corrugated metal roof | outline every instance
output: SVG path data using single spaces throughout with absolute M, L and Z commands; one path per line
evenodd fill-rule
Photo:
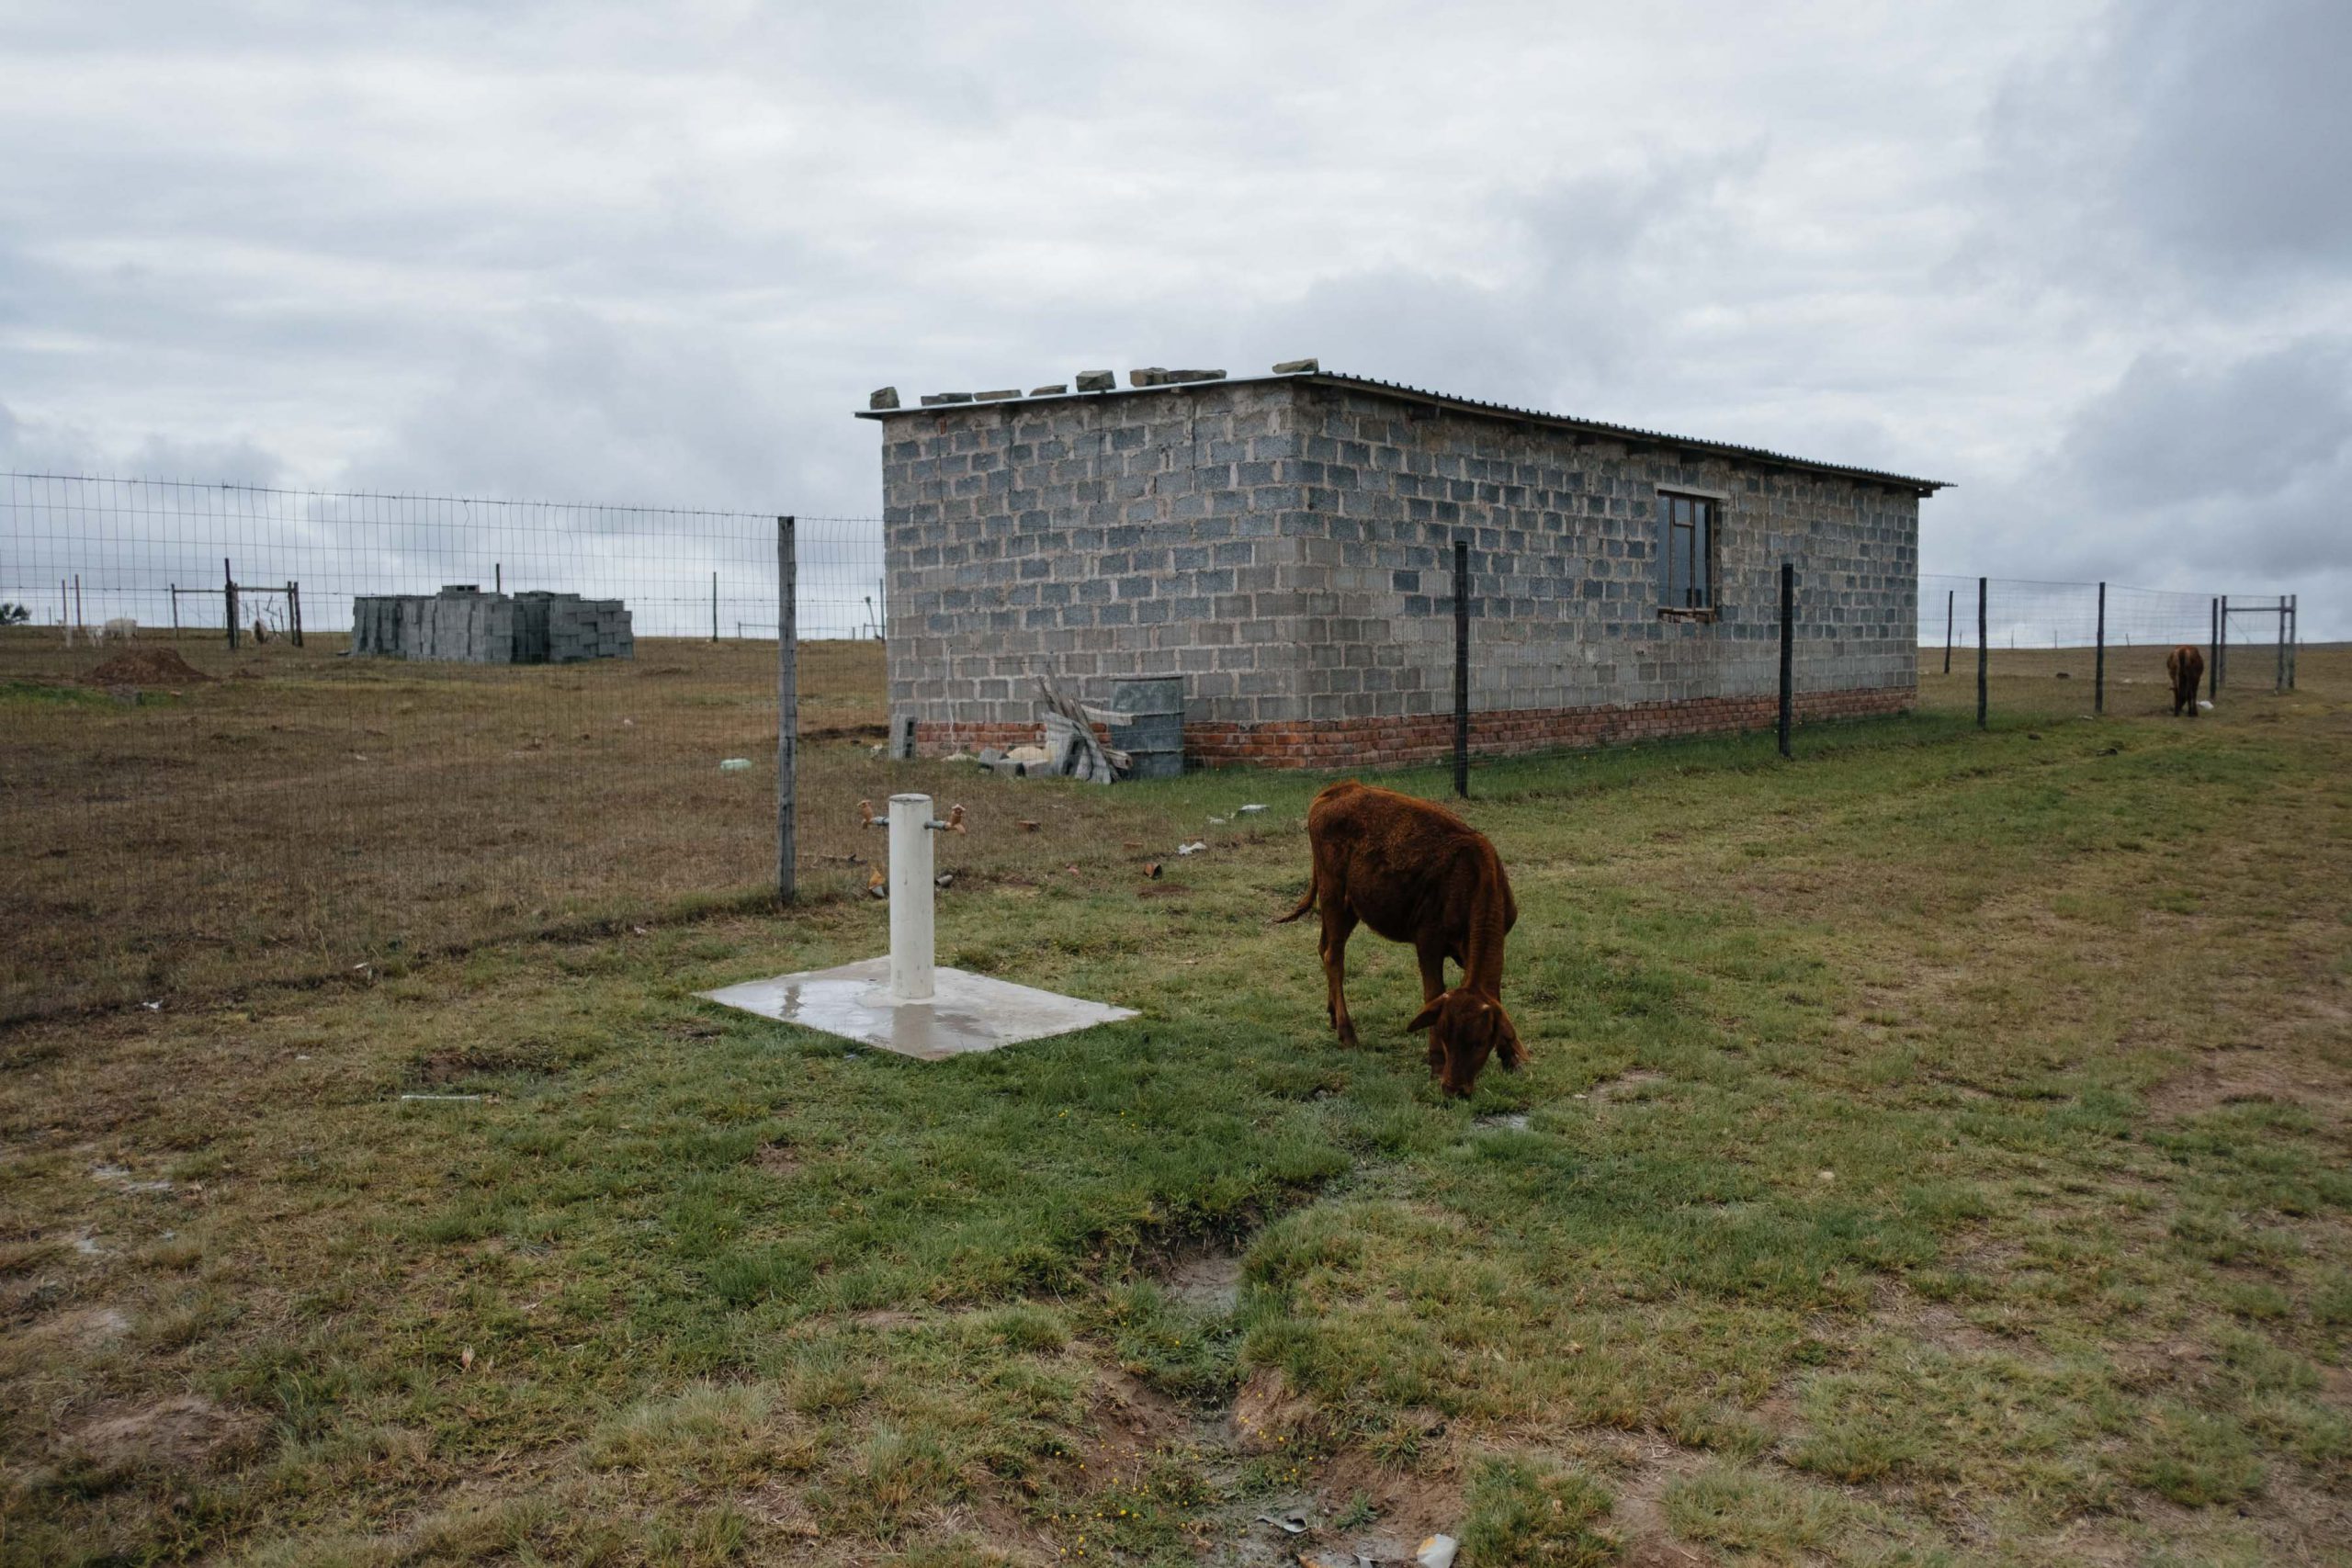
M 1622 441 L 1682 448 L 1737 459 L 1903 487 L 1925 497 L 1951 483 L 1859 467 L 1804 458 L 1766 449 L 1665 433 L 1456 396 L 1373 378 L 1319 370 L 1308 372 L 1007 400 L 877 411 L 856 411 L 859 417 L 885 420 L 904 415 L 984 407 L 1012 407 L 1102 398 L 1193 393 L 1219 387 L 1275 381 L 1304 382 L 1370 393 L 1481 416 L 1526 422 Z

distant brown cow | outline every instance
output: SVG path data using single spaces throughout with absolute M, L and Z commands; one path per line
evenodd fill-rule
M 1519 1070 L 1527 1055 L 1499 998 L 1506 934 L 1516 922 L 1516 909 L 1505 871 L 1491 843 L 1455 815 L 1422 800 L 1347 780 L 1323 790 L 1306 816 L 1312 859 L 1309 886 L 1297 907 L 1277 923 L 1291 921 L 1319 907 L 1329 1014 L 1343 1045 L 1359 1043 L 1344 995 L 1343 970 L 1346 942 L 1359 920 L 1385 938 L 1415 946 L 1421 974 L 1424 1006 L 1406 1030 L 1430 1029 L 1429 1065 L 1448 1093 L 1466 1097 L 1490 1055 L 1498 1053 L 1507 1070 Z M 1462 965 L 1463 981 L 1449 990 L 1443 980 L 1448 958 Z
M 2185 709 L 2189 716 L 2197 716 L 2199 710 L 2197 694 L 2205 671 L 2205 660 L 2199 649 L 2193 645 L 2179 645 L 2167 656 L 2166 667 L 2173 689 L 2173 715 L 2177 717 Z

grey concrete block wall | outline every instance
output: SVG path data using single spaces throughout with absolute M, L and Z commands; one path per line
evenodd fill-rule
M 1276 470 L 1292 440 L 1290 389 L 1274 384 L 1212 384 L 1136 397 L 1078 397 L 1029 403 L 952 405 L 890 420 L 884 432 L 886 555 L 892 632 L 888 653 L 892 708 L 926 723 L 1035 723 L 1035 676 L 1045 673 L 1095 696 L 1118 678 L 1183 673 L 1192 716 L 1247 724 L 1304 716 L 1304 613 L 1298 598 L 1299 531 L 1282 526 L 1299 503 L 1300 485 Z
M 1796 679 L 1802 692 L 1916 686 L 1917 493 L 1899 485 L 1826 475 L 1656 443 L 1622 440 L 1410 403 L 1361 391 L 1301 382 L 1295 392 L 1298 457 L 1284 467 L 1302 488 L 1298 581 L 1308 650 L 1307 717 L 1320 720 L 1450 711 L 1453 541 L 1470 542 L 1474 711 L 1565 708 L 1766 694 L 1777 690 L 1779 563 L 1798 567 Z M 1707 496 L 1720 508 L 1713 619 L 1664 617 L 1657 518 L 1661 491 Z
M 1917 485 L 1700 449 L 1697 443 L 1621 438 L 1302 377 L 881 412 L 892 712 L 926 725 L 1034 724 L 1033 676 L 1046 673 L 1098 701 L 1119 678 L 1183 674 L 1190 722 L 1241 725 L 1423 716 L 1451 708 L 1453 540 L 1472 544 L 1474 709 L 1572 708 L 1769 694 L 1777 684 L 1778 563 L 1798 566 L 1800 691 L 1906 688 L 1916 684 Z M 1657 517 L 1661 489 L 1709 495 L 1721 509 L 1714 620 L 1662 617 Z

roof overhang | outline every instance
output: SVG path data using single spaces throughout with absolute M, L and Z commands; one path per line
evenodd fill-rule
M 856 417 L 885 421 L 909 416 L 993 409 L 1020 410 L 1057 403 L 1200 393 L 1235 386 L 1300 383 L 1376 396 L 1430 410 L 1557 430 L 1587 441 L 1609 440 L 1633 447 L 1707 456 L 1902 489 L 1922 498 L 1953 486 L 1944 481 L 1799 457 L 1770 450 L 1675 434 L 1463 398 L 1379 380 L 1317 370 L 1289 374 L 1185 382 L 1081 392 L 1067 392 L 888 410 L 855 410 Z

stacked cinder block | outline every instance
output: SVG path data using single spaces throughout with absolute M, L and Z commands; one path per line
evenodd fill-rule
M 634 658 L 629 613 L 621 601 L 588 601 L 575 594 L 538 592 L 518 594 L 483 593 L 474 585 L 455 585 L 434 595 L 363 596 L 355 600 L 353 652 L 358 655 L 482 663 L 567 662 L 603 658 Z
M 1917 502 L 1933 483 L 1477 405 L 1307 369 L 1270 379 L 1179 383 L 1140 378 L 1141 391 L 1042 397 L 869 410 L 882 423 L 892 715 L 912 715 L 922 751 L 1019 743 L 1035 732 L 1030 679 L 1042 674 L 1100 703 L 1114 681 L 1183 676 L 1186 748 L 1193 759 L 1328 766 L 1416 761 L 1443 754 L 1451 740 L 1453 541 L 1471 545 L 1473 728 L 1484 750 L 1521 750 L 1770 723 L 1778 680 L 1778 565 L 1796 562 L 1800 712 L 1880 712 L 1908 705 L 1915 694 Z M 1702 495 L 1719 508 L 1715 605 L 1703 615 L 1663 613 L 1657 517 L 1661 491 Z

